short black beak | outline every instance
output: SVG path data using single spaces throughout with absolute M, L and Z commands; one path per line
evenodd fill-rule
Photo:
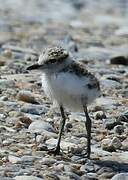
M 26 68 L 28 69 L 25 70 L 31 70 L 38 69 L 42 66 L 38 64 L 33 64 L 35 65 L 32 65 Z

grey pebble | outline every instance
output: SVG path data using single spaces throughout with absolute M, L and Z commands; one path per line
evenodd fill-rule
M 111 180 L 128 180 L 128 173 L 118 173 L 120 174 L 115 174 L 117 175 L 113 176 Z
M 117 117 L 118 121 L 127 122 L 128 124 L 128 111 L 123 112 L 118 118 Z
M 128 57 L 121 55 L 123 56 L 117 56 L 110 59 L 110 63 L 113 64 L 119 64 L 124 65 L 128 65 Z
M 50 166 L 51 165 L 57 162 L 57 160 L 52 158 L 53 157 L 46 158 L 48 157 L 43 157 L 45 158 L 42 158 L 41 162 L 40 160 L 41 164 Z
M 36 115 L 40 115 L 46 113 L 47 112 L 47 108 L 45 106 L 41 105 L 34 105 L 29 104 L 22 106 L 20 110 L 22 112 Z
M 105 128 L 106 128 L 110 130 L 114 128 L 116 125 L 120 125 L 122 123 L 120 121 L 115 118 L 106 118 L 106 120 L 105 118 L 103 122 L 105 126 Z
M 41 159 L 40 157 L 34 156 L 25 156 L 27 155 L 21 157 L 21 162 L 33 162 L 33 161 Z
M 118 125 L 114 127 L 114 131 L 115 133 L 120 135 L 124 133 L 124 126 L 122 125 Z
M 64 176 L 65 175 L 70 178 L 76 180 L 81 180 L 80 176 L 79 176 L 76 174 L 72 172 L 64 172 Z
M 15 83 L 14 80 L 0 79 L 0 89 L 12 88 L 15 87 Z
M 100 79 L 100 84 L 106 88 L 121 88 L 121 83 L 117 82 L 113 80 L 105 79 L 101 80 Z
M 25 176 L 17 176 L 13 179 L 18 180 L 42 180 L 42 178 L 39 178 L 35 176 L 27 176 L 23 175 Z
M 35 120 L 37 121 L 31 123 L 29 127 L 30 128 L 28 128 L 31 133 L 43 133 L 44 131 L 53 132 L 54 132 L 54 130 L 52 126 L 47 122 L 45 122 L 42 120 L 43 121 L 39 120 Z
M 112 139 L 108 139 L 110 138 L 103 139 L 101 145 L 103 150 L 105 150 L 111 152 L 115 151 L 121 147 L 122 145 L 122 144 L 119 138 L 115 137 Z

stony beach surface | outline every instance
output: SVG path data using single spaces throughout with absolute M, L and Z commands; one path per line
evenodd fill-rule
M 74 1 L 64 1 L 54 0 L 51 4 L 51 0 L 45 1 L 15 1 L 13 0 L 4 2 L 0 0 L 0 98 L 0 180 L 52 180 L 68 180 L 72 179 L 77 180 L 123 180 L 128 179 L 128 22 L 127 1 L 125 5 L 118 0 L 116 3 L 108 1 L 99 1 L 99 3 L 92 3 L 84 0 Z M 41 87 L 40 72 L 29 72 L 25 69 L 37 60 L 42 49 L 54 45 L 62 45 L 70 51 L 76 60 L 81 62 L 85 66 L 99 79 L 102 91 L 102 96 L 89 106 L 89 111 L 92 122 L 92 148 L 91 161 L 80 156 L 86 151 L 86 132 L 84 123 L 85 119 L 84 115 L 76 112 L 71 113 L 67 109 L 67 120 L 61 143 L 61 149 L 62 155 L 55 156 L 49 155 L 47 150 L 55 147 L 57 142 L 60 118 L 61 118 L 59 111 L 53 107 L 51 103 L 44 93 Z

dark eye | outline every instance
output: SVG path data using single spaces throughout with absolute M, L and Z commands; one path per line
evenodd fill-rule
M 52 60 L 49 62 L 54 63 L 56 62 L 56 59 L 50 59 Z

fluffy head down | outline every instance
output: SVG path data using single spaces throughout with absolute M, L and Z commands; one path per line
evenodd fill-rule
M 39 65 L 46 64 L 51 64 L 53 63 L 60 62 L 67 58 L 69 55 L 67 51 L 61 47 L 54 47 L 52 48 L 47 48 L 40 56 L 38 62 Z

